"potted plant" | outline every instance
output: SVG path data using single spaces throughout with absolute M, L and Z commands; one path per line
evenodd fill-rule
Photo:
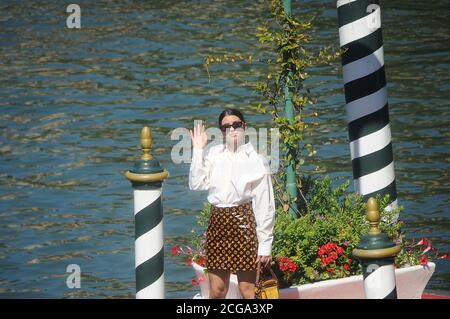
M 363 298 L 362 275 L 361 265 L 352 258 L 352 251 L 368 231 L 368 223 L 365 217 L 365 204 L 361 196 L 347 192 L 348 182 L 333 189 L 330 178 L 305 179 L 305 185 L 309 183 L 308 191 L 304 194 L 308 204 L 308 211 L 298 218 L 294 218 L 278 205 L 274 230 L 273 255 L 272 267 L 280 282 L 280 298 L 314 297 L 319 298 Z M 409 298 L 420 297 L 426 284 L 433 273 L 435 265 L 430 261 L 434 258 L 449 259 L 448 253 L 442 254 L 432 247 L 430 241 L 425 238 L 416 243 L 405 239 L 401 229 L 403 223 L 397 219 L 402 208 L 390 211 L 383 211 L 380 227 L 387 234 L 403 248 L 395 260 L 397 278 L 405 287 L 399 287 L 399 297 Z M 177 245 L 172 248 L 172 255 L 181 257 L 185 264 L 192 266 L 195 274 L 194 284 L 200 286 L 201 296 L 208 297 L 208 283 L 205 265 L 205 233 L 211 205 L 205 204 L 198 217 L 200 232 L 192 231 L 192 245 L 184 247 Z M 231 276 L 228 298 L 240 298 L 236 276 Z M 379 201 L 379 206 L 382 210 L 389 201 L 387 197 Z M 343 294 L 340 285 L 344 285 L 349 291 L 348 295 Z M 409 291 L 406 290 L 406 284 L 414 283 Z

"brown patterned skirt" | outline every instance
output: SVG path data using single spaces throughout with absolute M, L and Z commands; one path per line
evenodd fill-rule
M 251 202 L 233 207 L 220 207 L 212 206 L 207 232 L 206 251 L 206 269 L 231 270 L 232 274 L 238 271 L 248 271 L 256 269 L 256 263 L 258 243 L 256 232 L 256 223 Z

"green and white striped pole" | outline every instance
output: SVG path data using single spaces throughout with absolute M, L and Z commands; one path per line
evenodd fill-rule
M 370 225 L 369 234 L 363 237 L 360 244 L 353 251 L 353 255 L 361 262 L 363 270 L 365 298 L 369 299 L 397 299 L 394 259 L 399 252 L 401 247 L 392 242 L 386 234 L 382 233 L 379 227 L 380 219 L 380 214 L 378 204 L 372 196 L 367 203 L 367 219 Z
M 164 179 L 168 177 L 168 172 L 160 167 L 159 162 L 153 158 L 151 154 L 152 140 L 150 128 L 146 126 L 141 130 L 141 145 L 143 152 L 140 160 L 136 161 L 132 170 L 126 172 L 126 176 L 132 184 L 134 197 L 135 239 L 135 260 L 136 282 L 136 299 L 164 299 L 165 295 L 164 270 L 163 214 L 161 200 L 162 186 Z
M 337 5 L 340 45 L 344 52 L 342 56 L 342 60 L 346 107 L 353 175 L 355 190 L 363 196 L 366 201 L 370 197 L 390 195 L 390 204 L 387 209 L 397 207 L 397 197 L 393 155 L 389 117 L 382 33 L 379 0 L 338 0 Z

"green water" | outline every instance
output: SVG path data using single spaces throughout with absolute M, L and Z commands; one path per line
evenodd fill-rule
M 153 128 L 154 154 L 171 175 L 164 186 L 166 291 L 168 298 L 190 298 L 197 292 L 191 284 L 193 273 L 189 267 L 178 265 L 170 255 L 171 245 L 189 242 L 191 229 L 197 227 L 195 218 L 207 194 L 188 191 L 188 164 L 174 164 L 169 156 L 175 142 L 170 139 L 171 131 L 179 127 L 191 127 L 194 119 L 201 119 L 213 126 L 223 106 L 241 108 L 255 127 L 270 127 L 270 117 L 256 114 L 251 108 L 262 100 L 251 88 L 250 83 L 261 78 L 265 71 L 258 59 L 271 55 L 257 44 L 255 35 L 257 26 L 264 22 L 269 11 L 265 1 L 77 1 L 82 11 L 81 30 L 70 30 L 65 27 L 67 1 L 2 1 L 0 5 L 0 263 L 0 298 L 134 298 L 134 238 L 132 189 L 122 173 L 131 168 L 138 154 L 139 132 L 144 124 Z M 399 202 L 406 207 L 402 217 L 406 222 L 405 230 L 409 238 L 428 237 L 442 252 L 449 251 L 449 165 L 449 31 L 447 17 L 450 7 L 446 1 L 383 1 L 382 6 L 383 38 Z M 320 98 L 316 108 L 321 122 L 314 141 L 318 148 L 319 164 L 323 171 L 341 180 L 351 179 L 351 166 L 345 118 L 343 87 L 340 60 L 331 65 L 310 70 L 309 88 Z M 339 45 L 335 1 L 293 1 L 294 14 L 314 15 L 314 45 Z M 211 83 L 202 64 L 206 54 L 243 53 L 255 56 L 253 63 L 225 64 L 213 67 Z M 448 261 L 439 261 L 427 290 L 449 292 L 450 267 Z M 66 267 L 70 264 L 80 264 L 82 274 L 81 289 L 68 289 Z

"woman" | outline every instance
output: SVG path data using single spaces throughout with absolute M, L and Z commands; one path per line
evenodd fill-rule
M 222 132 L 225 142 L 205 149 L 207 142 L 207 136 L 203 125 L 198 125 L 189 133 L 194 147 L 189 176 L 189 186 L 191 190 L 208 190 L 208 200 L 212 205 L 212 209 L 207 230 L 206 251 L 206 267 L 208 271 L 210 286 L 210 298 L 225 298 L 228 290 L 230 273 L 236 273 L 238 279 L 240 292 L 245 299 L 253 299 L 256 275 L 256 264 L 261 261 L 261 267 L 269 266 L 272 260 L 271 255 L 275 209 L 274 198 L 269 166 L 266 160 L 255 151 L 251 143 L 244 144 L 245 140 L 244 132 L 247 124 L 242 113 L 235 109 L 225 109 L 219 116 L 219 126 Z

